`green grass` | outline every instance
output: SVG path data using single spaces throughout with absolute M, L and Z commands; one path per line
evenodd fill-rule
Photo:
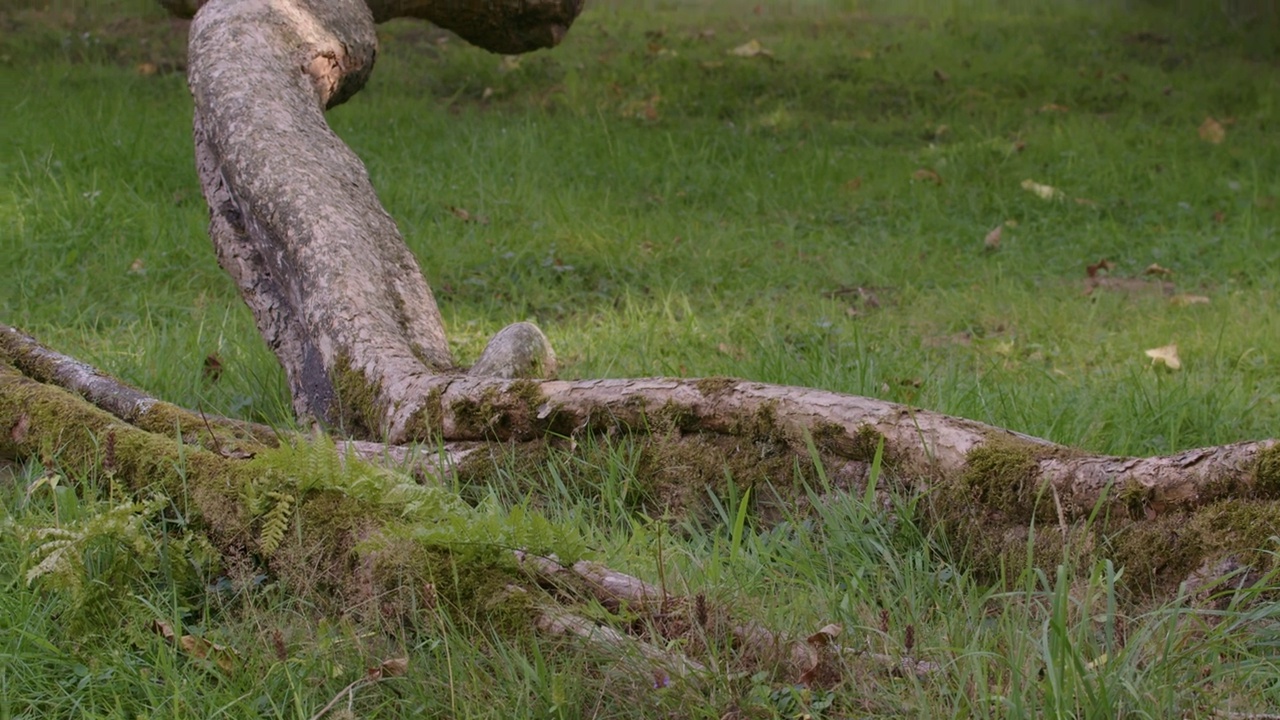
M 380 195 L 422 262 L 461 360 L 474 359 L 491 333 L 514 320 L 535 320 L 555 343 L 564 376 L 727 375 L 869 395 L 976 419 L 1104 453 L 1149 454 L 1275 435 L 1280 399 L 1280 54 L 1274 7 L 1252 22 L 1205 7 L 1050 3 L 769 3 L 597 2 L 558 49 L 506 62 L 411 23 L 390 24 L 371 84 L 329 119 L 366 162 Z M 585 491 L 555 462 L 511 483 L 539 488 L 541 510 L 580 529 L 607 563 L 800 634 L 839 621 L 849 645 L 892 655 L 906 652 L 942 664 L 932 678 L 891 677 L 860 661 L 830 696 L 727 669 L 697 694 L 547 641 L 509 641 L 480 628 L 440 625 L 374 634 L 315 612 L 268 581 L 225 595 L 149 571 L 83 618 L 64 595 L 24 583 L 30 549 L 11 529 L 67 521 L 46 490 L 26 491 L 43 470 L 18 467 L 0 479 L 0 717 L 309 717 L 370 664 L 408 653 L 410 673 L 356 693 L 358 717 L 772 717 L 1195 717 L 1280 706 L 1276 606 L 1259 589 L 1211 612 L 1180 603 L 1116 609 L 1114 567 L 1064 567 L 1057 574 L 1014 568 L 993 588 L 947 563 L 946 538 L 926 537 L 910 521 L 909 497 L 885 509 L 836 496 L 769 529 L 738 521 L 741 498 L 721 498 L 722 513 L 701 523 L 644 517 L 627 498 L 634 472 L 620 453 Z M 284 425 L 291 420 L 284 379 L 211 251 L 190 142 L 190 103 L 181 73 L 181 33 L 140 0 L 0 10 L 0 86 L 5 87 L 0 138 L 0 319 L 178 404 Z M 232 674 L 175 651 L 150 629 L 157 618 L 240 653 Z M 1085 267 L 1105 258 L 1128 288 L 1085 291 Z M 1178 343 L 1182 371 L 1153 370 L 1144 349 Z M 1211 145 L 1196 132 L 1207 116 L 1226 123 L 1226 141 Z M 1044 201 L 1019 186 L 1026 178 L 1062 189 L 1063 201 Z M 1143 270 L 1154 263 L 1173 271 L 1168 294 Z M 754 37 L 773 58 L 727 54 Z M 215 384 L 201 370 L 213 352 L 225 369 Z M 470 489 L 524 503 L 523 490 Z M 1175 294 L 1207 296 L 1209 304 L 1174 304 Z M 1003 225 L 999 249 L 985 248 L 984 235 Z M 82 513 L 108 497 L 84 490 Z M 454 206 L 486 221 L 464 223 Z

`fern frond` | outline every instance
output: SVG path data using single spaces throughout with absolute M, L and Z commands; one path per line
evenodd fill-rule
M 275 502 L 263 517 L 260 538 L 259 549 L 264 557 L 270 557 L 279 547 L 289 526 L 295 503 L 294 494 L 273 491 L 267 493 L 267 497 Z

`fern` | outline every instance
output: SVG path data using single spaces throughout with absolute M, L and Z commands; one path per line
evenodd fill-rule
M 272 491 L 267 493 L 267 498 L 275 501 L 271 508 L 264 514 L 260 534 L 260 551 L 264 557 L 271 557 L 278 548 L 283 539 L 291 518 L 295 502 L 295 495 L 287 493 Z
M 468 554 L 477 553 L 506 556 L 509 549 L 522 548 L 540 554 L 557 554 L 563 559 L 575 559 L 585 554 L 585 543 L 574 533 L 521 506 L 506 511 L 493 497 L 473 508 L 456 493 L 441 487 L 421 485 L 404 473 L 371 465 L 353 457 L 343 457 L 332 440 L 321 435 L 313 440 L 263 451 L 252 460 L 254 480 L 242 487 L 242 497 L 250 513 L 261 520 L 261 550 L 267 557 L 278 547 L 295 507 L 311 492 L 338 492 L 358 501 L 383 515 L 400 518 L 399 528 L 385 528 L 392 534 L 410 537 L 418 543 Z
M 134 567 L 151 565 L 158 553 L 158 535 L 147 522 L 165 504 L 160 498 L 143 502 L 124 502 L 85 516 L 66 527 L 41 527 L 27 531 L 28 541 L 40 543 L 31 551 L 29 558 L 33 563 L 24 577 L 29 585 L 38 581 L 69 591 L 75 603 L 83 598 L 84 580 L 90 575 L 85 559 L 98 549 L 107 559 L 106 565 L 93 573 L 101 578 L 129 572 L 125 567 L 132 558 Z

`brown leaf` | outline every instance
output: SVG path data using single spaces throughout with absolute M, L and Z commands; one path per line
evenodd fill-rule
M 1065 113 L 1069 112 L 1069 108 L 1066 106 L 1054 103 L 1050 103 L 1040 107 L 1038 112 L 1043 113 Z
M 151 625 L 151 629 L 158 634 L 168 642 L 174 642 L 176 636 L 171 626 L 168 622 L 161 620 L 154 620 Z
M 1153 366 L 1162 366 L 1174 371 L 1181 369 L 1181 364 L 1176 343 L 1164 346 L 1150 349 L 1145 351 L 1146 356 L 1151 357 Z
M 745 353 L 739 348 L 728 343 L 720 342 L 717 347 L 718 351 L 723 354 L 731 357 L 736 360 L 741 360 L 745 357 Z
M 1000 246 L 1002 238 L 1003 225 L 999 225 L 984 236 L 984 247 L 989 250 L 997 250 Z
M 1202 295 L 1184 294 L 1179 294 L 1171 297 L 1169 301 L 1171 305 L 1182 307 L 1186 306 L 1210 303 L 1210 298 Z
M 756 39 L 752 39 L 745 43 L 728 51 L 728 54 L 739 57 L 749 58 L 760 57 L 773 57 L 773 52 L 765 47 Z
M 926 168 L 920 168 L 913 172 L 912 177 L 915 181 L 929 182 L 938 185 L 942 185 L 942 179 L 936 171 Z
M 198 659 L 211 661 L 221 670 L 225 673 L 232 673 L 237 657 L 235 652 L 224 646 L 212 643 L 205 639 L 191 635 L 184 635 L 179 639 L 178 644 L 184 652 Z
M 1174 283 L 1141 278 L 1103 277 L 1086 278 L 1084 295 L 1089 296 L 1096 290 L 1101 290 L 1138 296 L 1147 295 L 1172 295 L 1175 288 Z
M 1144 274 L 1165 277 L 1173 275 L 1173 271 L 1156 263 L 1153 263 L 1144 270 Z
M 139 75 L 146 76 L 151 76 L 156 74 L 160 68 L 154 63 L 148 62 L 144 62 L 136 65 L 136 71 Z
M 9 432 L 12 440 L 15 444 L 19 444 L 25 441 L 30 425 L 30 415 L 26 413 L 21 413 Z
M 1211 117 L 1207 117 L 1198 129 L 1198 134 L 1202 140 L 1211 144 L 1220 144 L 1225 140 L 1226 134 L 1224 126 L 1218 121 Z
M 825 626 L 820 629 L 815 633 L 809 636 L 806 640 L 809 644 L 817 646 L 824 646 L 828 644 L 842 633 L 842 625 L 833 623 Z
M 854 192 L 858 191 L 862 186 L 863 181 L 861 177 L 856 177 L 844 183 L 844 188 L 849 191 Z
M 128 272 L 135 275 L 142 275 L 146 272 L 144 264 L 141 258 L 135 258 L 130 265 Z
M 220 356 L 216 353 L 211 353 L 204 358 L 202 375 L 209 383 L 215 383 L 220 379 L 223 369 L 223 365 Z
M 1025 179 L 1021 184 L 1022 188 L 1032 193 L 1045 200 L 1051 200 L 1061 198 L 1063 194 L 1062 191 L 1051 186 L 1038 183 L 1030 179 Z
M 1086 267 L 1087 276 L 1090 278 L 1096 277 L 1100 271 L 1111 271 L 1115 266 L 1108 260 L 1104 258 L 1097 262 Z
M 396 677 L 403 676 L 407 671 L 409 661 L 407 657 L 385 659 L 381 664 L 380 668 L 384 676 L 389 677 Z
M 938 83 L 944 83 L 949 82 L 950 78 L 949 74 L 944 71 L 940 69 L 935 69 L 933 72 L 933 76 Z
M 1222 210 L 1218 210 L 1213 213 L 1212 219 L 1216 223 L 1221 224 L 1225 222 L 1226 218 L 1225 212 Z

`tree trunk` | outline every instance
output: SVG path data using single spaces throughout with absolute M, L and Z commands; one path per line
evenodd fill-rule
M 501 332 L 469 375 L 456 369 L 433 296 L 391 219 L 379 203 L 361 162 L 327 126 L 322 112 L 360 90 L 377 57 L 374 23 L 397 15 L 427 18 L 492 51 L 521 52 L 556 44 L 581 8 L 579 0 L 280 0 L 208 0 L 191 27 L 189 80 L 195 103 L 196 164 L 211 212 L 210 232 L 221 264 L 234 277 L 266 340 L 286 370 L 296 412 L 346 433 L 398 444 L 413 440 L 542 442 L 550 435 L 575 438 L 594 433 L 640 434 L 648 453 L 700 471 L 672 477 L 669 463 L 651 463 L 666 488 L 720 483 L 727 466 L 737 481 L 778 488 L 779 502 L 801 502 L 806 495 L 791 482 L 796 460 L 820 462 L 844 490 L 867 483 L 878 452 L 891 479 L 928 494 L 926 521 L 944 526 L 972 563 L 994 572 L 1033 548 L 1037 562 L 1051 564 L 1068 553 L 1107 554 L 1132 567 L 1127 577 L 1148 590 L 1167 589 L 1225 558 L 1272 563 L 1256 550 L 1280 530 L 1280 464 L 1274 441 L 1244 443 L 1146 459 L 1097 457 L 999 428 L 865 398 L 725 379 L 535 380 L 554 369 L 554 357 L 538 329 L 522 324 Z

